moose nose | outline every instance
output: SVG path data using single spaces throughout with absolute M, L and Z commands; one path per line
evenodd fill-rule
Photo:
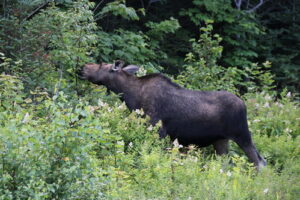
M 83 69 L 78 69 L 76 72 L 76 73 L 79 78 L 80 79 L 84 80 L 85 79 L 83 71 Z

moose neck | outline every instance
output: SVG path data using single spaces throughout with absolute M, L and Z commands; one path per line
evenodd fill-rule
M 141 84 L 137 77 L 124 74 L 124 76 L 122 76 L 117 80 L 115 80 L 108 85 L 107 88 L 112 91 L 119 95 L 120 95 L 122 101 L 125 101 L 127 107 L 131 110 L 140 109 L 141 107 L 140 98 L 140 94 Z

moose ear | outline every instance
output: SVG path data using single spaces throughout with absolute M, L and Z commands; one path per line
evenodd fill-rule
M 136 73 L 139 69 L 139 67 L 135 65 L 129 65 L 121 69 L 124 71 L 132 75 Z
M 117 60 L 117 62 L 116 60 L 112 66 L 111 70 L 113 71 L 117 71 L 121 69 L 123 67 L 124 63 L 125 62 L 121 60 Z

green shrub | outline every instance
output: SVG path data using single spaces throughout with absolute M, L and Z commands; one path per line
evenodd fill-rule
M 294 158 L 299 158 L 300 150 L 298 145 L 300 141 L 299 139 L 300 129 L 300 115 L 299 104 L 294 101 L 290 92 L 283 91 L 279 99 L 272 95 L 266 93 L 248 94 L 246 98 L 247 98 L 249 125 L 257 144 L 258 148 L 263 150 L 262 151 L 271 164 L 278 164 L 279 167 L 282 166 L 287 158 L 293 159 Z
M 138 118 L 136 113 L 129 114 L 124 105 L 111 106 L 99 100 L 97 105 L 91 106 L 85 99 L 73 101 L 61 92 L 51 98 L 44 92 L 44 98 L 39 91 L 34 92 L 34 98 L 24 97 L 21 81 L 12 76 L 2 75 L 0 80 L 1 91 L 10 92 L 9 99 L 1 98 L 1 104 L 5 109 L 0 112 L 1 125 L 0 129 L 1 137 L 0 150 L 1 154 L 0 158 L 1 178 L 0 199 L 98 199 L 105 196 L 106 186 L 112 177 L 105 176 L 116 171 L 111 171 L 111 167 L 117 168 L 122 167 L 123 162 L 128 163 L 122 155 L 126 152 L 138 151 L 141 145 L 147 138 L 153 141 L 157 140 L 158 136 L 152 133 L 158 129 L 146 124 L 146 119 Z M 6 106 L 9 102 L 19 106 L 18 112 L 15 112 L 14 107 Z
M 23 89 L 23 85 L 22 83 L 17 77 L 3 74 L 0 74 L 0 111 L 8 111 L 12 110 L 15 111 L 15 108 L 22 102 L 24 94 L 22 91 Z
M 24 85 L 26 90 L 34 90 L 35 87 L 46 88 L 51 92 L 56 93 L 62 89 L 66 90 L 70 88 L 74 89 L 77 83 L 77 79 L 74 76 L 75 71 L 85 63 L 92 60 L 90 55 L 95 53 L 95 45 L 97 38 L 95 33 L 96 25 L 93 20 L 93 13 L 90 9 L 93 4 L 85 0 L 72 1 L 66 9 L 58 7 L 53 3 L 49 3 L 48 8 L 39 12 L 29 20 L 20 20 L 16 17 L 4 18 L 0 18 L 0 24 L 10 28 L 0 33 L 0 39 L 4 45 L 0 47 L 0 50 L 13 61 L 23 60 L 19 65 L 11 65 L 12 67 L 1 66 L 0 71 L 13 75 L 20 76 L 25 80 Z
M 19 112 L 0 112 L 1 124 L 1 142 L 0 146 L 1 158 L 1 199 L 73 199 L 93 199 L 101 197 L 105 178 L 102 176 L 103 171 L 99 166 L 99 161 L 90 152 L 93 148 L 93 144 L 88 142 L 92 133 L 96 133 L 95 137 L 103 132 L 94 128 L 93 130 L 76 129 L 70 124 L 74 121 L 72 110 L 64 104 L 64 97 L 60 96 L 56 101 L 48 100 L 42 101 L 44 112 L 43 118 L 36 116 L 34 104 L 29 104 L 23 109 L 19 109 Z M 77 112 L 84 113 L 87 108 L 78 106 Z M 20 103 L 26 103 L 25 101 Z
M 237 94 L 242 94 L 248 92 L 267 91 L 273 88 L 273 75 L 267 70 L 271 67 L 269 62 L 262 63 L 262 66 L 252 63 L 250 67 L 246 67 L 242 70 L 234 66 L 226 68 L 218 65 L 218 60 L 220 59 L 223 49 L 219 44 L 223 39 L 217 34 L 212 34 L 213 28 L 210 21 L 207 21 L 206 26 L 201 28 L 200 40 L 192 40 L 192 52 L 186 55 L 187 64 L 185 66 L 185 70 L 180 73 L 177 78 L 179 83 L 190 89 L 207 90 L 225 90 Z
M 142 117 L 143 111 L 137 110 L 130 113 L 123 103 L 95 96 L 98 101 L 90 101 L 92 97 L 86 96 L 78 98 L 60 92 L 51 98 L 47 93 L 37 90 L 32 92 L 32 96 L 25 96 L 22 87 L 17 88 L 10 83 L 15 83 L 19 86 L 23 83 L 16 77 L 6 76 L 1 80 L 1 91 L 11 91 L 12 99 L 19 99 L 14 103 L 15 107 L 8 107 L 0 112 L 0 135 L 2 139 L 0 143 L 0 166 L 1 176 L 0 199 L 180 199 L 246 199 L 295 199 L 299 194 L 299 143 L 299 121 L 297 117 L 299 112 L 299 106 L 292 101 L 290 95 L 282 94 L 282 100 L 277 100 L 266 94 L 247 95 L 247 99 L 250 127 L 253 133 L 255 143 L 262 154 L 268 160 L 268 166 L 259 173 L 235 145 L 228 157 L 215 157 L 213 153 L 207 154 L 205 149 L 198 149 L 191 146 L 188 151 L 183 149 L 177 144 L 171 145 L 168 139 L 159 141 L 157 132 L 159 126 L 153 127 L 148 123 L 148 119 Z M 286 121 L 277 126 L 276 121 Z M 274 108 L 280 103 L 281 109 Z M 18 106 L 18 113 L 13 109 Z M 292 131 L 286 132 L 287 127 Z

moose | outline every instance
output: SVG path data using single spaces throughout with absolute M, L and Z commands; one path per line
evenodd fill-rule
M 186 89 L 173 82 L 167 77 L 160 73 L 151 74 L 140 77 L 134 75 L 140 68 L 135 65 L 126 65 L 123 61 L 119 60 L 111 64 L 106 63 L 96 64 L 90 63 L 85 65 L 78 74 L 81 79 L 87 80 L 95 84 L 105 86 L 108 90 L 120 95 L 121 100 L 125 102 L 126 106 L 131 110 L 139 109 L 143 109 L 145 114 L 150 117 L 150 124 L 155 125 L 160 119 L 162 123 L 159 132 L 160 139 L 168 136 L 173 140 L 177 139 L 180 144 L 185 145 L 193 144 L 202 147 L 212 145 L 218 155 L 220 155 L 228 153 L 228 144 L 229 140 L 235 141 L 245 153 L 251 162 L 253 162 L 258 170 L 266 165 L 266 161 L 261 157 L 252 141 L 251 134 L 248 128 L 246 108 L 245 104 L 240 98 L 233 94 L 225 91 L 199 91 Z

